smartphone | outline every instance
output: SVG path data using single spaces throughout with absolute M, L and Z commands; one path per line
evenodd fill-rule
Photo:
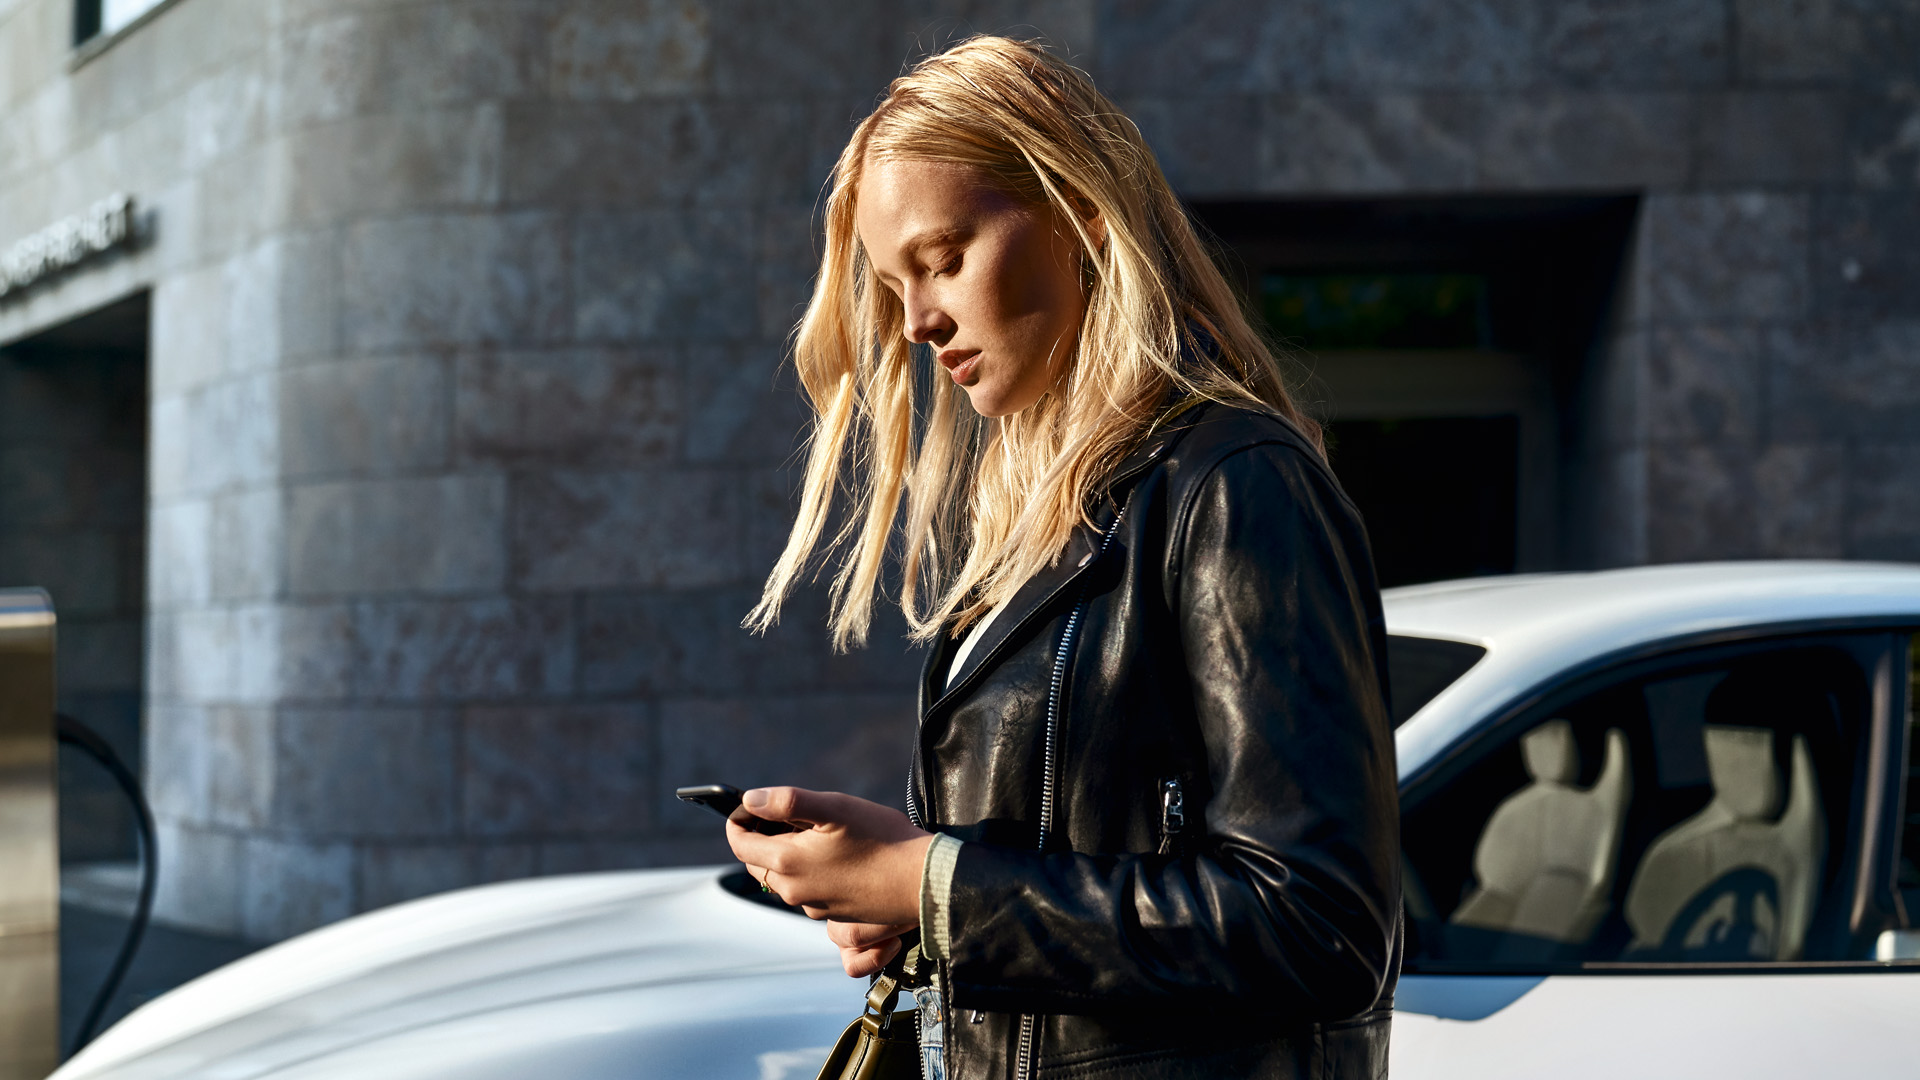
M 795 827 L 789 823 L 768 821 L 754 816 L 741 807 L 742 791 L 730 785 L 710 784 L 676 788 L 676 797 L 682 801 L 703 806 L 747 829 L 766 835 L 775 835 L 795 831 Z

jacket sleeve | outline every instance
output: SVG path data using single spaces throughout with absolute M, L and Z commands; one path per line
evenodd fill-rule
M 1191 682 L 1194 711 L 1208 754 L 1204 837 L 1185 855 L 1040 853 L 972 842 L 960 848 L 950 892 L 950 976 L 955 1005 L 996 1011 L 1086 1013 L 1156 1005 L 1261 1007 L 1302 1020 L 1335 1020 L 1374 1007 L 1395 973 L 1399 900 L 1397 791 L 1390 724 L 1384 697 L 1384 626 L 1363 528 L 1323 469 L 1287 445 L 1256 445 L 1226 456 L 1176 511 L 1169 546 L 1167 596 Z

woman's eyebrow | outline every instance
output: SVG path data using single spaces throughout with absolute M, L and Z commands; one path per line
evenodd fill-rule
M 909 237 L 901 244 L 899 249 L 902 254 L 910 257 L 927 248 L 963 239 L 972 231 L 964 226 L 942 226 L 921 231 Z
M 927 248 L 966 239 L 974 231 L 968 226 L 949 225 L 926 229 L 911 235 L 898 246 L 898 253 L 903 259 L 911 260 Z M 893 284 L 899 280 L 896 276 L 879 266 L 877 261 L 870 261 L 874 271 L 886 283 Z

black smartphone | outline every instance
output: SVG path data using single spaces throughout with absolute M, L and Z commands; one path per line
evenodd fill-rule
M 730 785 L 720 784 L 709 784 L 676 788 L 676 797 L 682 801 L 704 806 L 749 830 L 766 835 L 775 835 L 795 831 L 795 827 L 788 823 L 768 821 L 754 816 L 741 807 L 742 790 Z

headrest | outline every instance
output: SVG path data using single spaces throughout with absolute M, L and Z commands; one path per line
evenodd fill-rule
M 1523 757 L 1527 770 L 1534 780 L 1562 784 L 1571 784 L 1579 774 L 1579 759 L 1571 726 L 1567 721 L 1555 719 L 1546 722 L 1523 735 L 1521 742 Z
M 1774 754 L 1774 734 L 1770 729 L 1713 725 L 1707 725 L 1703 728 L 1709 771 L 1717 799 L 1738 818 L 1748 820 L 1772 820 L 1780 813 L 1784 796 L 1784 786 Z

